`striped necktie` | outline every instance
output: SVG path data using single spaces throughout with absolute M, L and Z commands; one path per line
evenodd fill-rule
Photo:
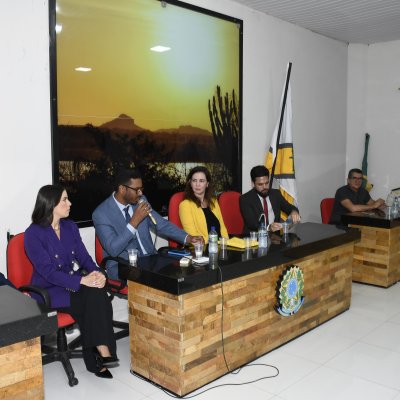
M 263 204 L 265 217 L 266 225 L 267 226 L 269 225 L 268 208 L 267 202 L 265 197 L 263 197 Z

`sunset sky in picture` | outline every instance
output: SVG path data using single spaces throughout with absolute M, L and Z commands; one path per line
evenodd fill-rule
M 190 125 L 211 131 L 208 112 L 208 101 L 215 93 L 217 84 L 221 86 L 222 93 L 235 91 L 239 95 L 239 29 L 235 23 L 172 5 L 162 6 L 158 0 L 58 0 L 57 5 L 57 24 L 62 25 L 62 30 L 57 35 L 57 68 L 58 124 L 83 125 L 89 123 L 98 126 L 115 118 L 121 114 L 127 114 L 135 120 L 135 124 L 143 128 L 152 130 Z M 169 47 L 169 51 L 160 53 L 149 50 L 158 45 Z M 77 72 L 76 67 L 90 67 L 90 72 Z

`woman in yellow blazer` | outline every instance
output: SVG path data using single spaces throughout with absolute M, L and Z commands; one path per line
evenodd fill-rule
M 179 215 L 183 228 L 189 235 L 200 236 L 204 238 L 205 243 L 208 243 L 208 233 L 213 225 L 217 232 L 219 237 L 224 237 L 229 238 L 228 233 L 224 223 L 218 202 L 214 195 L 214 191 L 211 182 L 211 175 L 207 168 L 201 166 L 197 166 L 190 170 L 187 180 L 185 190 L 185 199 L 180 203 L 179 210 Z

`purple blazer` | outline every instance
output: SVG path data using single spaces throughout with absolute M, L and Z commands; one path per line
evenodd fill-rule
M 74 259 L 78 262 L 80 266 L 90 272 L 99 269 L 93 261 L 86 249 L 80 236 L 78 227 L 73 221 L 62 219 L 60 222 L 60 240 L 57 236 L 51 226 L 43 227 L 32 223 L 25 232 L 24 240 L 25 250 L 27 255 L 34 267 L 31 284 L 38 286 L 47 290 L 50 296 L 52 308 L 70 307 L 70 292 L 74 292 L 79 290 L 80 286 L 81 275 L 77 272 L 73 270 L 73 263 Z M 33 297 L 39 301 L 42 301 L 38 295 L 32 294 Z

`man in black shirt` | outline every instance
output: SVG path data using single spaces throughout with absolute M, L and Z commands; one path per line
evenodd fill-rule
M 363 211 L 367 211 L 378 208 L 385 204 L 384 199 L 373 200 L 370 196 L 368 191 L 361 187 L 363 177 L 361 169 L 351 169 L 348 174 L 347 185 L 340 188 L 336 191 L 335 200 L 331 217 L 329 224 L 341 224 L 341 215 L 351 212 Z

